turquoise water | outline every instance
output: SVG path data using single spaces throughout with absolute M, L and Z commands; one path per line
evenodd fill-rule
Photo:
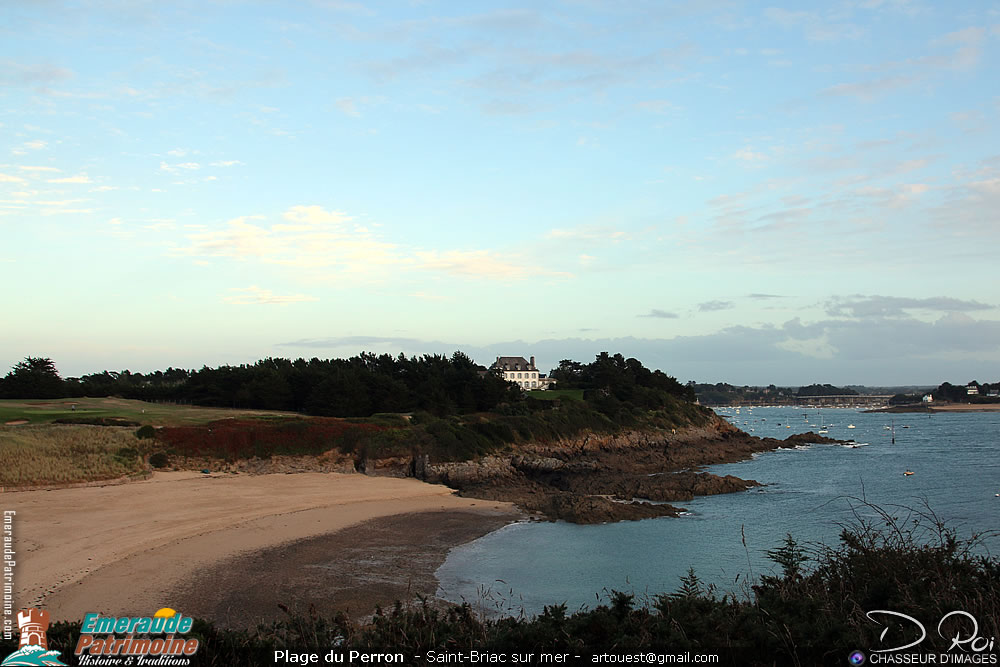
M 744 592 L 746 580 L 777 571 L 764 552 L 779 546 L 788 532 L 800 543 L 836 544 L 841 525 L 853 521 L 852 509 L 868 519 L 876 515 L 852 496 L 888 508 L 892 505 L 922 507 L 924 502 L 962 535 L 1000 529 L 1000 413 L 958 414 L 870 414 L 851 409 L 742 408 L 720 409 L 719 413 L 753 435 L 780 437 L 827 427 L 829 437 L 855 440 L 860 446 L 818 445 L 764 453 L 744 462 L 706 467 L 707 472 L 756 480 L 767 485 L 741 493 L 699 498 L 682 504 L 689 512 L 686 516 L 590 526 L 561 523 L 516 523 L 453 550 L 438 571 L 439 596 L 455 601 L 467 601 L 488 612 L 538 614 L 544 605 L 566 603 L 571 610 L 592 606 L 611 589 L 632 592 L 640 597 L 675 591 L 691 566 L 702 580 L 724 591 Z M 1000 555 L 1000 539 L 991 539 L 984 547 Z M 892 445 L 889 427 L 894 424 L 896 442 Z

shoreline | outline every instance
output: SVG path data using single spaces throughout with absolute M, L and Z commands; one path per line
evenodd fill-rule
M 187 591 L 209 590 L 219 598 L 234 594 L 204 576 L 227 564 L 237 575 L 237 587 L 248 573 L 232 564 L 280 549 L 291 550 L 314 543 L 335 546 L 342 532 L 401 515 L 411 518 L 387 533 L 382 550 L 393 548 L 392 540 L 401 541 L 405 559 L 406 546 L 419 546 L 427 535 L 414 528 L 436 529 L 435 516 L 441 519 L 451 512 L 453 528 L 434 539 L 442 563 L 448 549 L 524 516 L 509 504 L 457 497 L 450 488 L 409 479 L 330 473 L 310 473 L 259 475 L 205 475 L 188 472 L 155 473 L 150 480 L 124 484 L 45 491 L 6 492 L 0 495 L 1 510 L 14 510 L 14 536 L 17 561 L 13 584 L 16 605 L 46 608 L 54 620 L 80 620 L 88 611 L 117 616 L 146 615 L 168 606 L 190 615 L 178 599 L 197 602 L 197 596 L 185 597 Z M 422 573 L 411 580 L 426 589 L 438 565 L 433 566 L 428 577 Z M 281 593 L 273 583 L 260 588 L 278 599 Z M 292 553 L 292 561 L 303 562 Z
M 889 407 L 867 411 L 867 412 L 890 413 L 959 413 L 982 412 L 1000 412 L 1000 404 L 949 404 L 947 405 L 929 405 L 897 406 Z

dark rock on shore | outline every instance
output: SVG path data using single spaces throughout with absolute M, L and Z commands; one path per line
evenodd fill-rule
M 476 461 L 424 465 L 426 481 L 448 485 L 464 496 L 512 502 L 527 510 L 554 520 L 559 519 L 577 523 L 595 523 L 678 515 L 681 509 L 666 503 L 690 500 L 696 496 L 744 491 L 760 484 L 755 481 L 701 472 L 702 466 L 743 460 L 759 452 L 811 443 L 838 444 L 845 442 L 813 433 L 795 434 L 784 440 L 752 437 L 719 418 L 704 427 L 665 431 L 634 431 L 613 435 L 592 434 L 557 442 L 521 445 L 514 455 L 485 457 Z

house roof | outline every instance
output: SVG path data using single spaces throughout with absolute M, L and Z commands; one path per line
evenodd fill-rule
M 504 370 L 537 370 L 534 365 L 522 357 L 498 357 L 492 366 L 492 367 Z

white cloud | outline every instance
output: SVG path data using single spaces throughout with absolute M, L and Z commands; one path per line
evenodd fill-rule
M 422 292 L 416 292 L 409 295 L 414 298 L 425 300 L 434 301 L 445 301 L 450 300 L 450 297 L 440 295 L 430 294 Z
M 219 161 L 211 163 L 211 166 L 218 167 L 223 167 L 242 166 L 244 163 L 238 160 L 229 160 L 227 161 Z
M 631 240 L 631 235 L 625 231 L 605 226 L 581 226 L 581 227 L 565 229 L 561 228 L 553 229 L 546 234 L 546 238 L 563 241 L 596 241 L 617 243 L 621 241 Z
M 87 174 L 82 174 L 74 176 L 54 179 L 48 179 L 47 182 L 55 184 L 88 184 L 92 182 Z
M 22 146 L 28 149 L 37 150 L 43 149 L 47 147 L 47 142 L 42 140 L 32 140 L 32 141 L 23 142 Z
M 664 319 L 678 319 L 679 315 L 673 312 L 665 311 L 661 309 L 652 309 L 646 314 L 636 316 L 638 317 Z
M 513 261 L 508 257 L 502 257 L 495 253 L 485 250 L 454 250 L 438 251 L 419 251 L 415 253 L 420 263 L 419 268 L 462 276 L 480 278 L 503 280 L 518 280 L 540 275 L 555 275 L 568 276 L 568 274 L 551 271 L 527 261 Z
M 188 170 L 197 170 L 201 168 L 200 164 L 196 162 L 187 162 L 185 163 L 181 163 L 176 165 L 178 168 Z
M 918 196 L 923 194 L 931 189 L 931 186 L 924 184 L 903 184 L 901 187 L 902 193 L 906 196 Z
M 650 100 L 638 102 L 635 106 L 640 110 L 660 114 L 662 114 L 672 110 L 676 110 L 678 108 L 669 101 L 660 99 L 661 100 Z
M 871 101 L 892 91 L 909 86 L 917 81 L 916 77 L 906 76 L 887 76 L 879 79 L 859 82 L 837 84 L 822 91 L 826 95 L 854 97 L 863 101 Z
M 71 209 L 59 207 L 51 208 L 41 210 L 42 215 L 72 214 L 78 214 L 78 215 L 94 213 L 94 209 Z
M 0 85 L 18 84 L 23 85 L 44 86 L 51 83 L 68 79 L 73 76 L 73 72 L 69 69 L 48 64 L 25 64 L 5 59 L 0 61 Z
M 774 7 L 765 8 L 763 13 L 766 18 L 784 28 L 789 29 L 799 28 L 803 30 L 806 38 L 811 41 L 822 42 L 833 42 L 858 39 L 865 34 L 865 29 L 855 24 L 838 20 L 829 16 L 824 16 L 817 12 L 803 11 L 792 11 Z
M 731 158 L 750 163 L 761 162 L 767 160 L 767 155 L 763 153 L 756 151 L 750 146 L 746 146 L 731 155 Z
M 174 149 L 167 152 L 167 154 L 176 157 L 182 157 L 187 154 L 188 151 L 185 149 Z
M 789 338 L 783 341 L 775 343 L 775 347 L 808 357 L 825 360 L 833 359 L 838 351 L 830 342 L 828 334 L 817 337 L 806 339 Z
M 283 295 L 276 294 L 270 290 L 263 289 L 256 286 L 252 286 L 245 288 L 231 288 L 228 295 L 223 297 L 224 302 L 237 305 L 284 305 L 319 300 L 315 297 L 301 294 Z
M 949 33 L 935 41 L 941 43 L 956 43 L 970 45 L 976 45 L 981 43 L 986 37 L 986 29 L 981 27 L 970 27 Z
M 340 212 L 326 210 L 319 206 L 293 206 L 282 215 L 286 222 L 268 226 L 257 223 L 263 216 L 244 216 L 229 221 L 224 229 L 196 233 L 188 236 L 190 245 L 174 250 L 177 255 L 227 257 L 243 261 L 250 259 L 293 267 L 298 270 L 321 271 L 326 275 L 378 277 L 384 273 L 383 266 L 405 264 L 412 261 L 399 253 L 395 245 L 384 242 L 363 228 L 350 225 L 351 218 Z
M 335 103 L 336 108 L 346 115 L 354 117 L 360 117 L 361 113 L 357 108 L 355 102 L 349 98 L 340 98 Z
M 16 176 L 0 173 L 0 183 L 26 183 L 27 181 L 23 178 Z
M 550 269 L 548 264 L 534 261 L 523 253 L 507 253 L 478 249 L 432 249 L 406 248 L 385 240 L 377 230 L 378 224 L 362 225 L 345 213 L 316 206 L 292 206 L 283 213 L 281 221 L 268 223 L 263 216 L 246 216 L 232 219 L 222 228 L 203 230 L 187 235 L 187 245 L 171 249 L 171 255 L 196 258 L 221 257 L 239 261 L 254 261 L 285 266 L 311 280 L 346 282 L 354 280 L 381 281 L 392 277 L 397 270 L 424 271 L 484 279 L 518 280 L 540 276 L 565 277 L 571 274 Z
M 23 171 L 36 172 L 58 172 L 61 170 L 56 168 L 47 166 L 18 166 L 18 170 L 19 169 Z
M 834 296 L 826 302 L 827 315 L 838 317 L 867 318 L 900 318 L 909 317 L 908 311 L 914 310 L 921 311 L 952 313 L 989 310 L 994 306 L 972 300 L 964 300 L 948 297 L 911 298 L 874 295 L 853 295 L 849 297 Z

